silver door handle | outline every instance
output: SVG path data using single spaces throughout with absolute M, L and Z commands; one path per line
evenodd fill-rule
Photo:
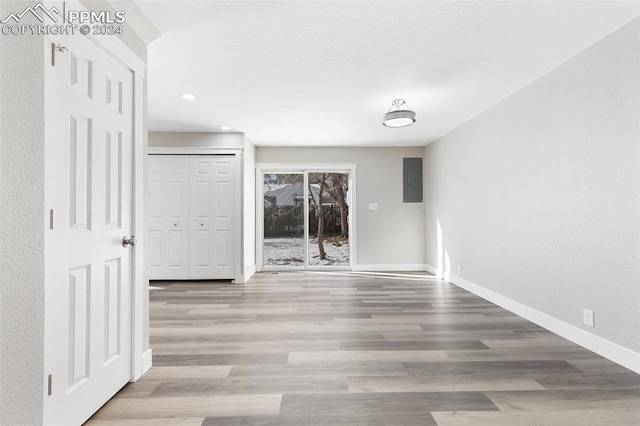
M 124 236 L 122 240 L 122 245 L 123 247 L 127 247 L 130 246 L 135 247 L 137 241 L 134 235 L 130 237 Z

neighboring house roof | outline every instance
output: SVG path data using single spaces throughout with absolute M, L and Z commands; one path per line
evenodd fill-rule
M 287 184 L 264 184 L 264 195 L 265 199 L 272 199 L 268 201 L 273 206 L 273 199 L 275 199 L 275 205 L 279 207 L 294 205 L 300 202 L 304 196 L 304 189 L 302 183 L 291 183 Z M 310 187 L 312 196 L 317 200 L 319 195 L 320 184 L 311 184 Z M 333 204 L 333 201 L 326 190 L 323 194 L 323 204 Z

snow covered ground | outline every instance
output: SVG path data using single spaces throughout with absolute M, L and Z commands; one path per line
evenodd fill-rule
M 291 237 L 289 238 L 264 238 L 264 266 L 304 266 L 304 239 Z M 326 256 L 326 260 L 320 260 L 318 246 L 316 238 L 309 238 L 309 266 L 349 266 L 349 246 L 348 241 L 339 241 L 334 238 L 324 241 L 324 247 Z

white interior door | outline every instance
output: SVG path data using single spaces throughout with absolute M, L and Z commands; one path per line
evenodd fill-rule
M 190 269 L 189 278 L 194 279 L 233 279 L 235 272 L 236 243 L 234 228 L 235 221 L 238 214 L 236 210 L 236 165 L 235 156 L 231 155 L 211 156 L 201 156 L 195 155 L 190 157 L 190 171 L 191 177 L 190 202 Z
M 48 372 L 51 376 L 51 395 L 46 397 L 47 422 L 54 424 L 81 424 L 131 379 L 131 311 L 132 246 L 123 247 L 123 237 L 131 235 L 132 209 L 133 73 L 86 37 L 56 37 L 56 41 L 69 50 L 55 54 L 55 67 L 47 64 L 46 79 L 47 131 L 51 133 L 54 146 L 48 146 L 52 163 L 48 178 L 50 201 L 53 208 L 53 228 L 47 231 L 51 242 L 47 310 Z
M 149 273 L 150 279 L 189 279 L 189 157 L 182 155 L 150 155 L 148 159 L 149 167 Z

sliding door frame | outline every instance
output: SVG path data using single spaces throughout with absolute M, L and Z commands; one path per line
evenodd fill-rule
M 257 271 L 285 271 L 308 270 L 352 270 L 356 262 L 356 229 L 357 225 L 355 220 L 356 214 L 356 176 L 357 164 L 353 163 L 257 163 L 256 168 L 256 259 Z M 349 177 L 348 197 L 347 202 L 349 209 L 348 219 L 349 233 L 349 266 L 309 266 L 308 252 L 309 248 L 309 238 L 308 231 L 309 227 L 308 184 L 308 174 L 317 172 L 334 173 L 347 173 Z M 304 266 L 264 266 L 264 186 L 263 177 L 265 173 L 282 174 L 303 174 L 304 208 Z

